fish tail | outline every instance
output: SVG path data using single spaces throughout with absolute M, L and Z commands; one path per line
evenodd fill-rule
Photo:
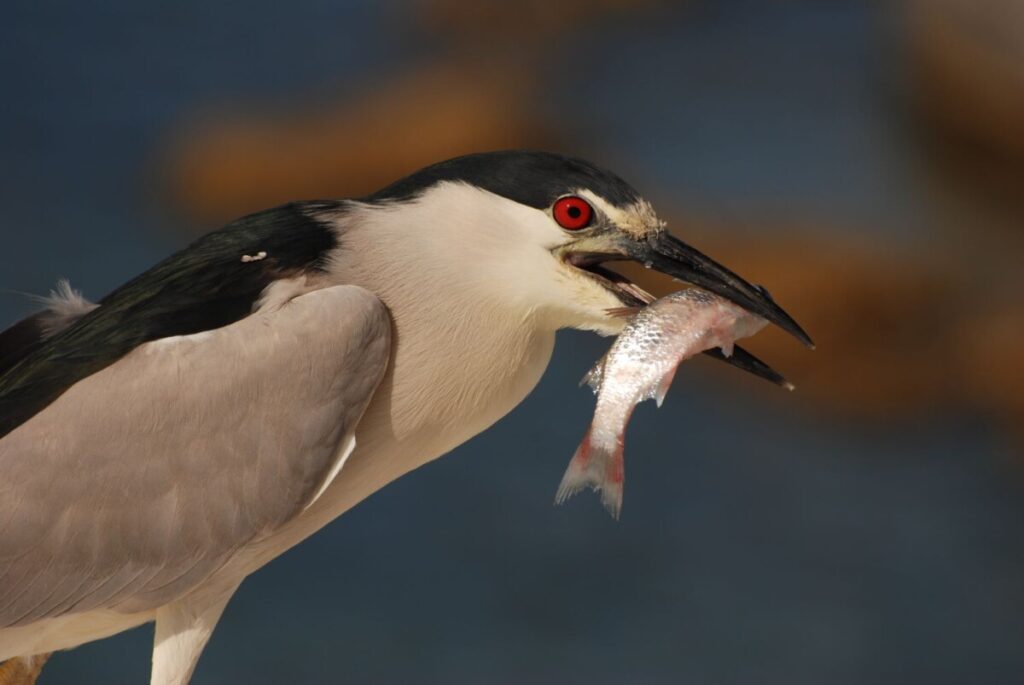
M 589 428 L 569 464 L 558 489 L 555 500 L 556 504 L 561 504 L 581 490 L 587 487 L 600 493 L 601 500 L 606 509 L 613 518 L 618 519 L 621 511 L 624 479 L 624 444 L 621 436 L 610 445 L 598 443 L 592 440 Z

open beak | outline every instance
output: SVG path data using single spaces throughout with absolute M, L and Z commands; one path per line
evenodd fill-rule
M 734 345 L 732 355 L 727 358 L 719 348 L 712 348 L 704 351 L 705 355 L 727 363 L 739 369 L 766 380 L 787 390 L 793 391 L 796 387 L 780 374 L 758 358 L 740 346 Z
M 666 232 L 660 232 L 643 240 L 629 241 L 627 249 L 629 257 L 655 270 L 713 293 L 778 326 L 792 335 L 809 348 L 814 348 L 814 344 L 808 335 L 771 297 L 765 289 L 749 283 L 728 269 Z
M 660 272 L 718 295 L 759 316 L 787 331 L 812 350 L 814 345 L 807 333 L 775 302 L 764 288 L 749 283 L 728 269 L 667 233 L 661 232 L 642 239 L 628 238 L 619 232 L 614 239 L 614 247 L 610 247 L 605 236 L 577 242 L 561 254 L 567 264 L 587 272 L 615 294 L 626 305 L 625 310 L 639 309 L 655 300 L 654 296 L 615 272 L 603 267 L 605 263 L 624 259 L 633 260 Z M 787 389 L 795 387 L 765 363 L 739 346 L 734 346 L 733 354 L 727 357 L 717 348 L 705 351 L 707 355 Z

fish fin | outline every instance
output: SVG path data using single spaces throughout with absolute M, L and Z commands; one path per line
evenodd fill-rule
M 661 407 L 678 369 L 678 364 L 662 377 L 654 393 L 654 397 L 657 407 Z
M 599 391 L 603 380 L 604 372 L 605 359 L 603 356 L 585 375 L 580 382 L 581 386 L 585 384 L 590 386 L 595 392 Z
M 635 315 L 643 309 L 643 307 L 619 307 L 617 308 L 610 308 L 605 310 L 608 315 L 619 318 L 629 318 Z
M 588 430 L 572 458 L 556 493 L 555 504 L 561 504 L 586 487 L 599 492 L 602 503 L 612 517 L 618 521 L 622 505 L 624 477 L 624 445 L 621 437 L 610 447 L 596 444 L 591 438 L 591 430 Z

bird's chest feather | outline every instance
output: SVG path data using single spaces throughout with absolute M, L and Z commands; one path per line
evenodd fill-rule
M 491 426 L 521 402 L 538 383 L 552 355 L 555 332 L 540 330 L 529 322 L 491 320 L 489 325 L 463 317 L 407 316 L 396 314 L 392 362 L 355 433 L 356 447 L 326 492 L 310 508 L 233 562 L 247 573 L 309 535 L 390 482 L 449 451 Z
M 484 321 L 470 315 L 451 314 L 447 317 L 415 318 L 396 317 L 396 342 L 391 367 L 370 408 L 375 420 L 366 423 L 374 427 L 363 443 L 375 450 L 401 450 L 399 461 L 412 468 L 439 456 L 484 430 L 509 412 L 524 399 L 539 381 L 550 359 L 554 341 L 554 333 L 540 330 L 530 321 L 489 317 Z

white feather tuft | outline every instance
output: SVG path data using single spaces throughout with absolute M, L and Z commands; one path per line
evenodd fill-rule
M 36 298 L 47 308 L 41 318 L 41 326 L 46 337 L 52 337 L 66 328 L 80 318 L 100 306 L 84 298 L 81 292 L 73 289 L 67 279 L 61 279 L 48 296 Z

